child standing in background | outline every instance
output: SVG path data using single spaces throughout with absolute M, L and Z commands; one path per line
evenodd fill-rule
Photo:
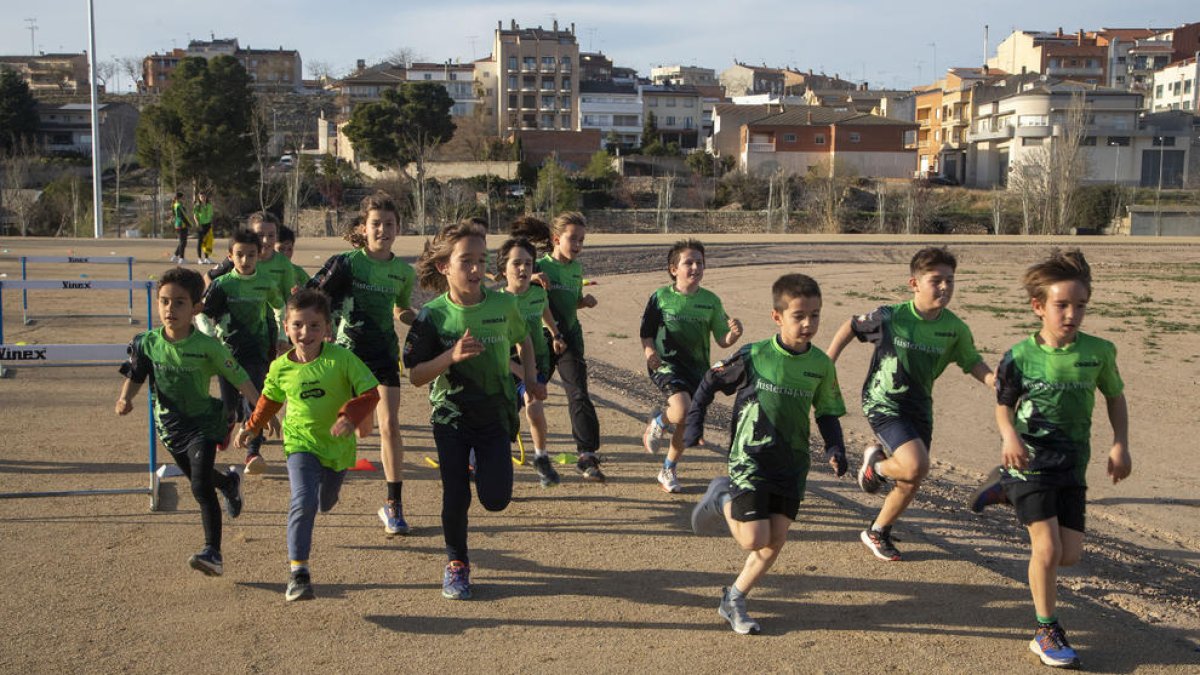
M 213 252 L 214 239 L 213 234 L 213 206 L 210 202 L 208 192 L 200 191 L 197 196 L 197 200 L 193 207 L 193 217 L 198 229 L 197 242 L 197 256 L 199 264 L 212 264 L 211 256 Z
M 281 225 L 279 229 L 278 241 L 275 246 L 276 252 L 285 256 L 292 264 L 294 279 L 296 287 L 301 288 L 306 286 L 311 277 L 301 266 L 295 263 L 294 258 L 294 250 L 296 239 L 296 232 L 286 225 Z

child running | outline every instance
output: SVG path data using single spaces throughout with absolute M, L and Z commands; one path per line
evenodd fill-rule
M 498 279 L 506 285 L 499 290 L 517 298 L 519 310 L 527 326 L 529 338 L 533 346 L 537 370 L 537 382 L 543 385 L 547 382 L 550 371 L 551 352 L 561 353 L 566 345 L 549 308 L 545 288 L 531 283 L 536 249 L 528 239 L 519 237 L 507 239 L 500 247 L 497 260 Z M 548 433 L 543 401 L 536 398 L 527 390 L 523 378 L 524 368 L 519 359 L 514 357 L 512 367 L 514 376 L 518 381 L 517 387 L 518 407 L 524 406 L 534 447 L 534 465 L 541 487 L 551 487 L 560 484 L 560 476 L 552 465 L 547 449 Z
M 176 192 L 171 207 L 173 226 L 177 236 L 177 246 L 174 253 L 171 257 L 171 262 L 179 264 L 186 264 L 185 256 L 189 231 L 189 221 L 186 208 L 183 201 L 184 197 L 183 192 Z
M 278 287 L 273 280 L 256 269 L 261 246 L 259 236 L 249 230 L 238 230 L 230 237 L 228 258 L 233 267 L 232 271 L 213 280 L 204 294 L 203 311 L 197 321 L 204 332 L 222 341 L 229 349 L 237 363 L 243 368 L 256 388 L 261 389 L 271 362 L 275 343 L 274 327 L 271 317 L 272 307 L 280 303 Z M 249 418 L 252 404 L 243 398 L 231 383 L 221 379 L 220 391 L 227 415 L 232 421 L 243 422 Z M 267 466 L 260 452 L 265 437 L 260 433 L 248 443 L 244 470 L 249 474 L 261 474 Z
M 605 480 L 597 454 L 600 444 L 598 417 L 588 391 L 587 366 L 584 356 L 583 330 L 577 315 L 578 308 L 595 308 L 597 301 L 592 295 L 583 293 L 583 272 L 577 257 L 581 254 L 586 233 L 586 219 L 580 212 L 565 212 L 558 215 L 550 226 L 548 239 L 552 242 L 552 250 L 537 261 L 539 271 L 546 280 L 550 308 L 565 343 L 561 352 L 556 350 L 551 362 L 551 369 L 559 372 L 567 396 L 573 436 L 577 447 L 577 469 L 585 480 L 600 482 Z M 536 224 L 529 221 L 524 227 L 532 229 Z
M 198 193 L 196 201 L 193 207 L 193 218 L 198 229 L 197 238 L 197 256 L 199 264 L 212 264 L 213 262 L 210 258 L 213 252 L 214 245 L 213 228 L 213 206 L 209 200 L 209 196 L 207 192 L 202 191 Z
M 378 402 L 378 382 L 367 367 L 352 351 L 324 340 L 331 332 L 331 312 L 327 296 L 316 290 L 301 289 L 288 300 L 284 328 L 295 348 L 272 362 L 261 397 L 251 419 L 237 432 L 236 443 L 245 448 L 249 438 L 254 438 L 286 402 L 287 410 L 283 423 L 283 442 L 291 491 L 287 537 L 291 576 L 285 592 L 285 601 L 313 599 L 314 595 L 308 563 L 316 514 L 329 512 L 337 502 L 346 472 L 356 461 L 355 427 L 371 415 Z
M 713 480 L 692 514 L 692 529 L 699 535 L 732 534 L 736 542 L 750 553 L 734 584 L 723 589 L 718 611 L 738 634 L 758 634 L 761 626 L 747 614 L 746 596 L 776 562 L 804 496 L 811 458 L 809 448 L 809 410 L 816 419 L 830 465 L 838 476 L 844 475 L 847 466 L 839 417 L 846 413 L 833 361 L 810 342 L 818 330 L 822 300 L 818 282 L 803 274 L 787 274 L 773 283 L 773 319 L 779 328 L 777 336 L 745 346 L 706 373 L 697 389 L 686 417 L 684 445 L 695 446 L 703 435 L 706 412 L 716 392 L 735 396 L 728 473 Z
M 511 347 L 515 345 L 523 368 L 522 380 L 534 400 L 545 399 L 545 386 L 537 380 L 536 358 L 526 325 L 513 295 L 486 290 L 481 284 L 486 272 L 486 230 L 471 221 L 445 226 L 426 246 L 416 265 L 421 288 L 445 292 L 424 304 L 407 337 L 403 359 L 413 386 L 430 385 L 431 419 L 443 491 L 442 523 L 449 561 L 443 573 L 442 593 L 445 598 L 463 600 L 471 597 L 470 563 L 467 545 L 468 509 L 471 501 L 469 463 L 473 450 L 478 501 L 489 511 L 502 511 L 510 503 L 513 484 L 511 443 L 519 428 L 516 394 L 509 368 Z
M 267 278 L 272 280 L 279 290 L 278 301 L 272 305 L 273 313 L 273 339 L 275 343 L 274 354 L 280 354 L 291 348 L 282 329 L 284 304 L 296 285 L 291 263 L 285 256 L 276 256 L 275 247 L 278 236 L 279 223 L 275 216 L 268 212 L 256 212 L 249 217 L 245 228 L 259 236 L 261 250 L 256 269 Z M 226 260 L 208 271 L 208 279 L 213 280 L 233 269 L 232 261 Z
M 1022 280 L 1034 313 L 1041 320 L 1041 329 L 1006 352 L 997 369 L 997 423 L 1002 439 L 1002 468 L 998 479 L 980 490 L 972 506 L 977 512 L 990 503 L 1011 502 L 1029 535 L 1031 550 L 1028 575 L 1037 623 L 1029 648 L 1046 666 L 1079 667 L 1079 659 L 1058 622 L 1056 608 L 1058 568 L 1075 565 L 1081 557 L 1085 527 L 1086 473 L 1091 454 L 1090 441 L 1091 425 L 1096 389 L 1104 396 L 1114 439 L 1107 460 L 1107 473 L 1114 484 L 1128 477 L 1132 468 L 1128 439 L 1128 410 L 1113 343 L 1080 331 L 1092 292 L 1090 267 L 1079 249 L 1053 250 L 1048 258 L 1028 268 Z
M 119 370 L 126 378 L 116 403 L 116 414 L 125 415 L 132 411 L 132 400 L 148 377 L 154 394 L 154 421 L 158 435 L 180 469 L 189 479 L 193 495 L 199 505 L 205 540 L 204 548 L 189 558 L 190 567 L 211 577 L 223 574 L 221 546 L 222 524 L 215 491 L 221 491 L 228 517 L 236 518 L 243 509 L 242 480 L 235 466 L 222 473 L 214 469 L 217 445 L 227 438 L 229 429 L 221 402 L 209 396 L 210 380 L 215 374 L 230 382 L 249 400 L 257 399 L 258 393 L 244 371 L 221 342 L 196 330 L 192 322 L 200 311 L 204 281 L 198 272 L 175 266 L 159 277 L 156 302 L 161 326 L 137 335 L 129 345 L 129 359 Z
M 933 418 L 932 396 L 933 384 L 951 361 L 990 388 L 995 377 L 975 348 L 970 328 L 947 308 L 953 296 L 957 259 L 945 248 L 928 247 L 918 251 L 911 260 L 908 285 L 914 296 L 909 302 L 879 307 L 870 313 L 853 317 L 841 326 L 831 341 L 828 354 L 835 361 L 852 339 L 876 344 L 862 392 L 863 412 L 880 443 L 866 448 L 857 481 L 864 492 L 876 493 L 888 477 L 896 482 L 875 519 L 859 537 L 876 558 L 886 561 L 901 561 L 901 554 L 891 540 L 891 528 L 911 502 L 928 471 Z
M 296 239 L 296 234 L 293 229 L 285 225 L 279 226 L 278 239 L 275 245 L 275 250 L 291 261 L 294 277 L 296 287 L 301 288 L 306 286 L 311 277 L 304 268 L 294 262 L 294 250 Z
M 386 481 L 386 501 L 377 513 L 388 536 L 408 534 L 410 527 L 404 517 L 402 499 L 402 467 L 404 450 L 400 433 L 399 408 L 401 399 L 399 341 L 394 320 L 411 325 L 413 313 L 410 307 L 414 278 L 413 266 L 400 260 L 391 250 L 399 231 L 400 217 L 398 208 L 388 193 L 376 192 L 361 200 L 359 219 L 351 222 L 344 237 L 356 248 L 331 257 L 308 283 L 308 287 L 323 290 L 330 298 L 336 320 L 334 332 L 337 343 L 353 351 L 371 370 L 380 384 L 380 399 L 376 409 L 381 439 L 380 453 Z M 369 432 L 371 420 L 367 417 L 358 431 L 363 437 Z
M 739 319 L 727 317 L 719 297 L 700 286 L 706 266 L 704 245 L 695 239 L 677 241 L 668 252 L 668 273 L 674 282 L 656 290 L 650 297 L 643 314 L 640 332 L 648 372 L 651 379 L 667 399 L 667 407 L 650 420 L 643 435 L 643 445 L 650 454 L 656 453 L 658 441 L 666 434 L 671 434 L 670 446 L 657 478 L 660 488 L 669 493 L 682 492 L 677 475 L 677 464 L 683 453 L 684 418 L 690 406 L 692 396 L 710 365 L 710 333 L 721 348 L 729 348 L 742 336 L 743 328 Z

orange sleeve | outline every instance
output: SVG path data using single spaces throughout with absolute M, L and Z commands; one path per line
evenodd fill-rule
M 371 388 L 361 395 L 350 400 L 339 410 L 338 416 L 347 416 L 356 426 L 369 416 L 374 410 L 380 398 L 377 388 Z
M 245 425 L 246 429 L 256 435 L 264 429 L 271 418 L 282 409 L 283 403 L 272 400 L 260 395 L 256 407 L 251 416 Z

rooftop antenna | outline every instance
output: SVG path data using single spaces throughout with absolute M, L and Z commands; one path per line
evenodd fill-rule
M 588 35 L 589 36 L 588 49 L 589 52 L 594 52 L 594 40 L 597 29 L 593 27 L 587 29 Z
M 38 29 L 36 21 L 36 18 L 26 18 L 24 20 L 29 28 L 26 28 L 30 31 L 31 39 L 30 46 L 31 44 L 31 56 L 36 56 L 37 54 L 35 44 L 35 34 Z
M 471 47 L 472 55 L 472 61 L 474 61 L 476 57 L 476 41 L 479 36 L 475 35 L 469 35 L 465 37 L 467 38 Z

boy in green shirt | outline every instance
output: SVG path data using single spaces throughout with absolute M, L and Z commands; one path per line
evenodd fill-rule
M 285 256 L 292 264 L 295 284 L 297 288 L 302 288 L 306 286 L 311 277 L 301 266 L 295 263 L 294 258 L 294 250 L 296 239 L 296 232 L 286 225 L 280 225 L 278 233 L 278 240 L 275 245 L 276 252 Z
M 183 201 L 183 192 L 176 192 L 171 205 L 172 221 L 178 240 L 176 249 L 171 258 L 171 262 L 179 264 L 186 264 L 185 256 L 189 229 L 189 221 Z
M 278 287 L 273 280 L 257 270 L 257 261 L 261 248 L 259 237 L 255 233 L 240 229 L 230 238 L 228 258 L 234 269 L 212 281 L 205 293 L 203 313 L 200 318 L 201 328 L 226 344 L 237 361 L 247 373 L 255 387 L 262 388 L 275 346 L 272 306 L 280 304 Z M 249 406 L 232 386 L 222 381 L 221 394 L 228 416 L 240 422 L 246 420 L 250 412 Z M 259 452 L 265 437 L 260 436 L 251 441 L 245 463 L 246 474 L 261 474 L 267 465 Z
M 835 361 L 853 338 L 876 345 L 862 391 L 863 411 L 880 444 L 868 446 L 857 478 L 864 492 L 876 493 L 887 477 L 896 482 L 875 519 L 859 536 L 875 557 L 885 561 L 900 561 L 901 555 L 891 540 L 891 527 L 910 504 L 929 469 L 929 449 L 932 438 L 933 407 L 932 398 L 933 383 L 951 362 L 990 388 L 995 378 L 976 350 L 970 329 L 947 308 L 952 299 L 957 261 L 946 248 L 927 247 L 917 252 L 910 262 L 909 288 L 915 296 L 909 302 L 885 306 L 846 321 L 832 339 L 828 354 Z
M 238 433 L 235 441 L 243 448 L 287 402 L 283 426 L 283 442 L 291 490 L 287 537 L 291 576 L 284 598 L 289 602 L 314 598 L 308 563 L 316 512 L 328 512 L 337 503 L 346 472 L 356 461 L 355 427 L 373 411 L 378 401 L 378 382 L 364 363 L 349 350 L 325 340 L 330 333 L 331 313 L 328 298 L 318 290 L 302 289 L 288 300 L 284 330 L 296 347 L 272 362 L 261 397 L 252 417 Z
M 276 255 L 275 244 L 277 240 L 279 223 L 273 214 L 266 212 L 256 212 L 249 217 L 245 228 L 258 236 L 261 245 L 256 270 L 272 281 L 279 291 L 278 299 L 272 302 L 274 328 L 272 334 L 276 354 L 286 352 L 290 347 L 282 329 L 284 303 L 296 286 L 292 263 L 284 256 Z M 207 278 L 213 280 L 229 272 L 233 267 L 232 261 L 226 260 L 208 271 Z
M 200 311 L 203 280 L 197 272 L 176 266 L 163 273 L 158 281 L 157 306 L 162 326 L 137 335 L 130 343 L 128 360 L 120 369 L 126 378 L 115 407 L 117 415 L 125 415 L 132 411 L 132 400 L 148 377 L 154 394 L 154 423 L 159 436 L 179 467 L 189 479 L 194 497 L 199 505 L 205 536 L 205 547 L 189 559 L 190 567 L 210 576 L 218 576 L 224 571 L 221 550 L 221 518 L 215 492 L 220 489 L 228 516 L 236 519 L 243 507 L 241 476 L 234 466 L 222 474 L 214 469 L 217 445 L 227 438 L 229 429 L 221 402 L 208 396 L 210 381 L 215 374 L 232 384 L 249 400 L 257 400 L 258 392 L 224 345 L 194 328 L 193 320 Z
M 197 239 L 197 255 L 199 264 L 212 264 L 210 257 L 213 251 L 213 207 L 206 192 L 200 192 L 197 196 L 197 200 L 193 207 L 193 217 L 199 231 Z
M 759 634 L 761 626 L 746 613 L 746 595 L 769 571 L 783 547 L 804 495 L 810 466 L 809 411 L 816 420 L 831 465 L 838 477 L 847 471 L 840 417 L 846 413 L 832 360 L 810 342 L 819 327 L 822 300 L 819 285 L 806 275 L 790 274 L 779 278 L 773 286 L 773 319 L 779 327 L 778 335 L 743 347 L 730 358 L 713 366 L 703 377 L 687 413 L 684 444 L 695 447 L 703 435 L 706 411 L 716 392 L 735 396 L 728 473 L 713 480 L 692 513 L 692 526 L 695 534 L 731 534 L 739 545 L 750 552 L 735 583 L 724 589 L 718 611 L 738 634 Z

